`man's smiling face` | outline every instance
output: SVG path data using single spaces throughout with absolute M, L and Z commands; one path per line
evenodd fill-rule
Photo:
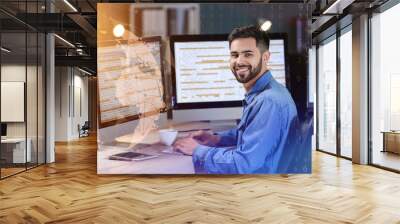
M 230 67 L 238 82 L 243 83 L 247 83 L 259 75 L 263 67 L 262 56 L 260 51 L 257 47 L 255 38 L 239 38 L 231 41 L 230 52 Z

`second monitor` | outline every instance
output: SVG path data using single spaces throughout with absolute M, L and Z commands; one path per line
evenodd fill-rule
M 172 69 L 174 98 L 173 99 L 174 109 L 191 109 L 210 108 L 233 107 L 240 107 L 245 94 L 245 91 L 242 84 L 238 82 L 232 73 L 229 66 L 230 53 L 229 48 L 228 35 L 177 35 L 170 38 L 171 50 L 173 57 Z M 271 54 L 269 66 L 274 77 L 277 81 L 286 86 L 287 81 L 286 56 L 286 45 L 287 39 L 285 34 L 275 34 L 269 34 L 270 40 L 270 45 L 269 50 Z

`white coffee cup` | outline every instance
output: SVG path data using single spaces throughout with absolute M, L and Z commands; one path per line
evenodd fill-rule
M 171 146 L 174 142 L 178 134 L 178 131 L 173 129 L 163 129 L 159 130 L 160 139 L 162 143 L 168 146 Z

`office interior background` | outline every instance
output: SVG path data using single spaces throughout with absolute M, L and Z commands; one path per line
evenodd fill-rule
M 78 145 L 83 141 L 95 141 L 97 126 L 97 89 L 96 32 L 97 14 L 96 3 L 103 2 L 112 3 L 128 1 L 64 0 L 13 0 L 1 0 L 0 5 L 0 13 L 1 117 L 0 174 L 2 188 L 18 177 L 29 179 L 30 175 L 36 175 L 35 170 L 44 169 L 51 173 L 52 165 L 57 166 L 57 162 L 65 163 L 73 153 L 78 154 L 86 149 Z M 351 164 L 345 167 L 353 172 L 362 172 L 357 164 L 368 166 L 368 175 L 374 172 L 390 176 L 387 181 L 397 178 L 400 171 L 400 102 L 396 97 L 400 91 L 400 69 L 397 63 L 396 53 L 400 51 L 400 32 L 395 28 L 400 18 L 400 2 L 395 0 L 293 0 L 292 3 L 310 7 L 312 18 L 309 25 L 312 38 L 309 49 L 307 82 L 308 101 L 314 115 L 313 159 L 334 158 L 336 162 L 327 163 L 321 170 L 338 168 L 345 160 Z M 394 222 L 399 220 L 399 216 L 388 211 L 386 220 Z M 81 138 L 82 126 L 88 127 L 89 137 Z M 291 4 L 286 1 L 272 0 L 264 2 Z M 95 162 L 96 158 L 91 155 L 84 159 L 91 160 Z M 242 3 L 255 4 L 259 1 L 243 1 Z M 390 192 L 399 185 L 393 185 Z M 336 221 L 346 220 L 337 217 Z M 70 143 L 72 147 L 65 149 Z
M 52 1 L 2 1 L 3 22 L 1 31 L 2 135 L 14 143 L 2 143 L 2 178 L 44 163 L 47 155 L 49 161 L 53 161 L 52 149 L 55 141 L 66 141 L 79 138 L 78 124 L 81 128 L 87 120 L 93 133 L 96 129 L 96 40 L 96 2 L 76 1 L 77 6 L 70 6 L 64 2 Z M 315 124 L 315 139 L 313 148 L 347 159 L 352 159 L 352 117 L 353 81 L 358 81 L 367 92 L 367 108 L 363 108 L 363 112 L 367 112 L 363 120 L 367 134 L 364 140 L 368 151 L 363 153 L 365 163 L 399 171 L 397 133 L 389 133 L 400 129 L 399 104 L 395 97 L 399 89 L 399 79 L 394 56 L 398 48 L 394 42 L 399 34 L 391 28 L 398 18 L 398 7 L 390 1 L 386 3 L 356 2 L 342 6 L 342 14 L 315 16 L 330 4 L 324 1 L 308 2 L 312 8 L 314 22 L 311 25 L 313 38 L 308 60 L 309 68 L 307 91 L 309 106 L 314 106 Z M 366 49 L 362 52 L 367 59 L 363 65 L 368 73 L 368 83 L 353 79 L 353 56 L 352 51 L 354 42 L 352 22 L 362 13 L 367 13 L 367 30 L 360 30 L 368 43 L 362 43 Z M 56 73 L 49 84 L 45 79 Z M 45 129 L 47 116 L 47 127 L 53 127 L 53 132 Z M 14 154 L 15 162 L 11 158 L 16 147 L 19 152 Z M 14 87 L 19 84 L 23 85 L 17 91 Z M 56 32 L 51 37 L 49 32 Z M 18 117 L 7 117 L 12 114 Z

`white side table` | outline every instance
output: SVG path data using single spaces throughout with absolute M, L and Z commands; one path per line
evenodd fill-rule
M 12 146 L 12 151 L 13 151 L 12 155 L 13 159 L 13 163 L 20 163 L 31 162 L 31 156 L 32 156 L 31 152 L 31 148 L 32 142 L 30 138 L 27 138 L 25 144 L 25 138 L 8 138 L 4 139 L 1 139 L 1 144 L 5 146 L 13 145 Z M 25 145 L 27 142 L 27 149 L 25 152 Z

